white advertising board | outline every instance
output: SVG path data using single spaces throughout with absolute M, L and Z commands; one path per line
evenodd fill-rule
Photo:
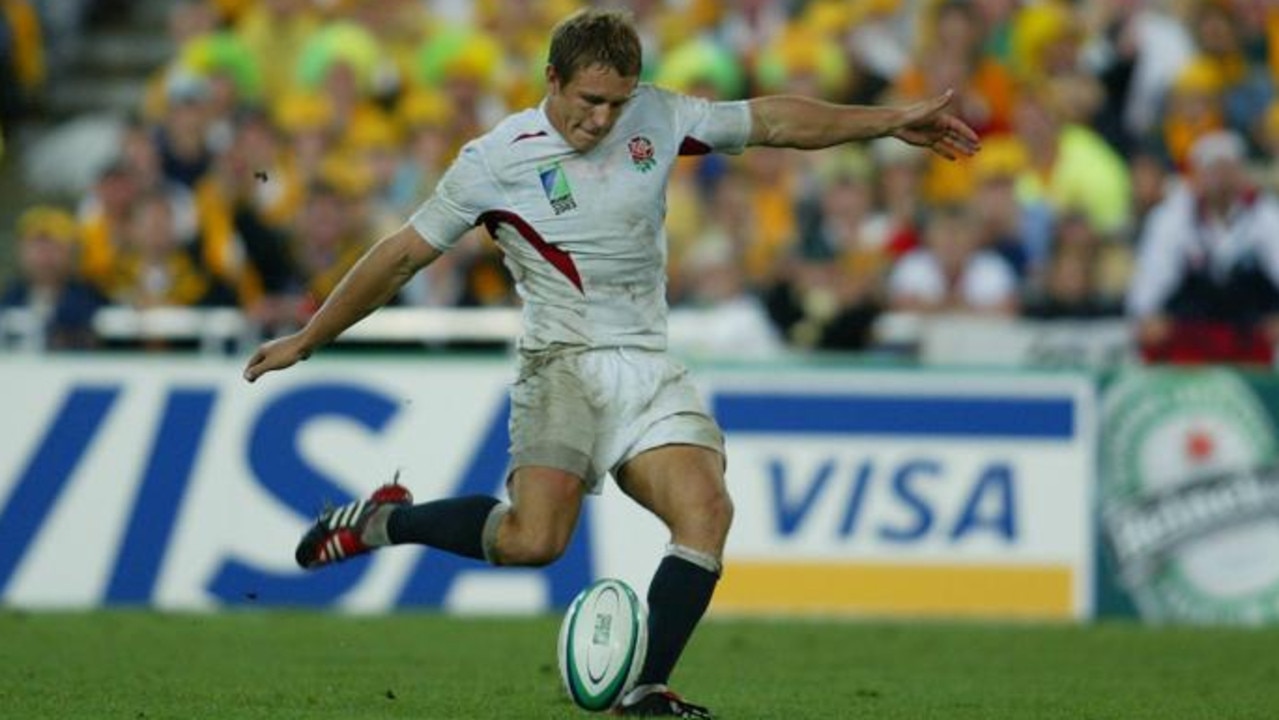
M 507 461 L 506 388 L 513 371 L 509 360 L 319 359 L 248 386 L 236 361 L 114 355 L 108 358 L 10 358 L 0 366 L 0 603 L 24 608 L 131 605 L 202 610 L 243 604 L 320 606 L 369 613 L 407 606 L 441 607 L 458 612 L 533 612 L 563 605 L 596 577 L 621 577 L 643 592 L 667 542 L 663 528 L 613 487 L 591 500 L 568 553 L 552 566 L 536 570 L 495 569 L 433 551 L 401 547 L 310 574 L 293 565 L 293 545 L 323 504 L 366 494 L 398 471 L 420 501 L 445 495 L 502 494 Z M 1092 384 L 1084 377 L 883 372 L 762 366 L 751 369 L 697 368 L 698 380 L 729 438 L 729 483 L 738 508 L 715 612 L 909 614 L 1085 618 L 1090 613 L 1095 429 Z
M 942 315 L 933 317 L 915 317 L 920 356 L 926 364 L 941 366 L 970 366 L 1014 368 L 1071 368 L 1110 369 L 1133 363 L 1138 359 L 1131 326 L 1124 318 L 1040 321 L 960 315 Z

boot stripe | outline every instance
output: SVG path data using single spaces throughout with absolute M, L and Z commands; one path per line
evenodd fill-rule
M 365 500 L 360 500 L 353 506 L 345 519 L 345 524 L 348 528 L 354 526 L 358 519 L 361 515 L 367 503 Z
M 329 530 L 335 530 L 351 526 L 356 518 L 358 518 L 366 503 L 363 499 L 359 501 L 349 504 L 338 509 L 331 518 L 329 524 Z

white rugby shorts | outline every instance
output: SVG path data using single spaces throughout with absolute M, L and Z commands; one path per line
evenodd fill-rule
M 661 351 L 621 347 L 586 349 L 553 349 L 521 353 L 519 375 L 511 390 L 510 444 L 510 472 L 527 465 L 558 468 L 582 478 L 589 492 L 599 494 L 605 473 L 614 474 L 630 459 L 647 450 L 674 443 L 706 447 L 724 456 L 724 436 L 705 408 L 684 366 Z

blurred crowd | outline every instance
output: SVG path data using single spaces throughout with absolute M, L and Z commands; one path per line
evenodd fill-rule
M 739 335 L 723 343 L 859 350 L 874 345 L 876 320 L 884 311 L 955 312 L 1041 319 L 1130 317 L 1151 357 L 1174 358 L 1202 351 L 1200 335 L 1186 349 L 1179 327 L 1221 325 L 1209 351 L 1266 362 L 1279 330 L 1279 213 L 1275 208 L 1279 143 L 1279 3 L 1262 0 L 637 0 L 629 2 L 645 46 L 645 81 L 717 100 L 786 92 L 857 104 L 902 103 L 954 88 L 956 111 L 983 136 L 983 150 L 973 159 L 952 163 L 890 139 L 813 153 L 757 148 L 738 156 L 685 158 L 672 179 L 668 203 L 670 305 L 718 310 Z M 265 328 L 286 328 L 303 322 L 370 242 L 401 224 L 430 191 L 458 148 L 506 114 L 539 102 L 550 28 L 583 3 L 572 0 L 177 0 L 169 13 L 172 60 L 154 71 L 145 100 L 129 117 L 115 156 L 75 205 L 32 207 L 15 222 L 20 271 L 0 301 L 37 307 L 59 326 L 49 341 L 66 347 L 93 343 L 85 323 L 97 304 L 238 306 Z M 482 230 L 407 286 L 397 302 L 419 306 L 502 306 L 517 302 L 499 252 Z M 6 96 L 32 91 L 39 82 L 39 17 L 28 0 L 0 0 Z

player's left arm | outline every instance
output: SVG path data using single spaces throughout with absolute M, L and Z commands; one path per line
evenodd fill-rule
M 249 361 L 243 373 L 247 382 L 254 382 L 265 373 L 287 368 L 307 358 L 318 348 L 331 342 L 347 329 L 391 300 L 405 283 L 415 274 L 438 258 L 443 252 L 425 240 L 410 223 L 384 237 L 372 246 L 343 277 L 318 310 L 301 330 L 262 344 Z
M 952 90 L 936 97 L 906 105 L 890 106 L 838 105 L 810 98 L 783 95 L 758 97 L 750 100 L 751 131 L 747 144 L 804 149 L 818 149 L 851 142 L 891 136 L 913 145 L 927 148 L 949 160 L 970 156 L 979 150 L 980 142 L 976 132 L 948 109 L 953 97 Z

